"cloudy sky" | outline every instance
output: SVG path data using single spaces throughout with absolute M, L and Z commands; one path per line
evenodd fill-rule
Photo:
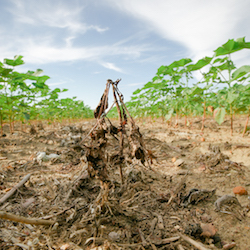
M 25 65 L 16 69 L 20 71 L 34 70 L 38 68 L 43 69 L 45 74 L 52 78 L 46 82 L 53 88 L 66 88 L 70 90 L 61 97 L 76 97 L 92 108 L 96 107 L 104 90 L 107 79 L 115 80 L 121 77 L 119 88 L 125 97 L 125 101 L 129 100 L 132 92 L 139 88 L 152 79 L 160 66 L 169 64 L 184 57 L 190 57 L 194 62 L 205 56 L 212 56 L 214 50 L 229 39 L 242 37 L 246 36 L 246 41 L 250 41 L 250 13 L 250 0 L 120 0 L 0 0 L 0 60 L 20 55 L 24 56 Z M 250 64 L 250 51 L 240 51 L 235 58 L 238 67 L 241 64 Z

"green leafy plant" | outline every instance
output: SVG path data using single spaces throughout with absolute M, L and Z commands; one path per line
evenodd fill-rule
M 67 89 L 62 90 L 58 88 L 51 90 L 46 83 L 50 76 L 42 75 L 40 74 L 43 72 L 40 68 L 35 71 L 28 71 L 25 73 L 21 73 L 16 70 L 16 67 L 24 64 L 23 57 L 21 56 L 15 56 L 14 59 L 4 59 L 4 61 L 0 63 L 0 118 L 1 134 L 3 134 L 3 124 L 8 120 L 11 134 L 14 130 L 14 121 L 21 121 L 21 124 L 40 118 L 55 120 L 59 120 L 65 118 L 71 118 L 91 116 L 91 109 L 84 105 L 83 101 L 76 101 L 70 98 L 62 99 L 59 98 L 60 93 L 67 91 Z
M 226 113 L 229 113 L 231 124 L 231 134 L 233 134 L 233 116 L 236 112 L 249 113 L 248 108 L 243 108 L 244 105 L 248 107 L 247 95 L 243 94 L 243 88 L 250 76 L 250 65 L 245 65 L 237 68 L 231 58 L 231 54 L 241 50 L 250 48 L 250 43 L 245 41 L 244 37 L 236 40 L 231 39 L 221 46 L 216 49 L 213 57 L 204 57 L 193 64 L 190 58 L 184 58 L 174 62 L 169 65 L 160 67 L 157 72 L 155 77 L 142 88 L 135 91 L 128 105 L 131 108 L 139 115 L 148 115 L 153 116 L 157 114 L 163 117 L 164 116 L 166 120 L 171 119 L 172 116 L 176 115 L 176 123 L 178 123 L 178 117 L 184 115 L 185 117 L 195 115 L 199 115 L 203 112 L 202 125 L 203 130 L 208 107 L 213 107 L 215 120 L 220 124 L 224 121 Z M 202 78 L 196 83 L 192 82 L 193 86 L 191 88 L 189 83 L 193 80 L 193 72 L 200 71 Z

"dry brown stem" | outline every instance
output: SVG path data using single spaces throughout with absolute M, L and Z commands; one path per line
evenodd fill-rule
M 185 235 L 181 234 L 182 239 L 189 243 L 195 247 L 200 250 L 209 250 L 209 248 L 208 248 L 203 244 L 200 242 L 198 242 Z
M 27 218 L 22 216 L 18 216 L 11 213 L 3 212 L 5 211 L 0 211 L 0 218 L 12 221 L 19 222 L 27 224 L 40 225 L 52 225 L 56 222 L 55 221 L 39 219 L 35 218 Z
M 16 190 L 22 186 L 22 185 L 28 181 L 31 175 L 32 174 L 29 174 L 27 175 L 14 187 L 0 199 L 0 204 L 4 203 L 4 202 L 14 194 Z

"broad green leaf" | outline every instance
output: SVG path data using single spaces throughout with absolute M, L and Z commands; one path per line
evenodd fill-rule
M 22 60 L 23 56 L 19 55 L 18 55 L 14 57 L 14 60 L 10 59 L 4 59 L 4 63 L 11 66 L 16 66 L 24 64 L 24 61 Z
M 35 71 L 27 71 L 31 73 L 31 75 L 35 76 L 39 76 L 42 72 L 43 74 L 43 70 L 42 69 L 38 69 L 34 72 Z
M 222 71 L 224 70 L 228 70 L 228 62 L 227 62 L 223 64 L 216 67 Z
M 196 87 L 192 90 L 191 95 L 195 96 L 193 95 L 201 95 L 202 94 L 204 90 L 203 89 L 199 87 Z
M 229 58 L 227 55 L 226 57 L 220 58 L 215 59 L 213 62 L 213 64 L 218 63 L 218 62 L 222 63 L 230 59 Z
M 169 110 L 169 112 L 165 115 L 165 119 L 166 121 L 170 120 L 174 112 L 174 109 L 173 109 Z
M 193 61 L 189 58 L 184 58 L 182 59 L 178 60 L 180 61 L 175 61 L 171 64 L 168 66 L 171 68 L 182 67 L 191 62 Z
M 165 70 L 166 72 L 167 67 L 163 65 L 162 66 L 158 68 L 158 72 L 157 73 L 158 75 L 163 74 L 164 74 Z
M 215 52 L 215 56 L 226 55 L 226 54 L 230 54 L 237 51 L 241 50 L 245 48 L 250 48 L 250 44 L 248 41 L 246 44 L 245 39 L 246 38 L 240 38 L 236 40 L 230 39 L 224 44 L 216 49 L 214 52 Z
M 245 65 L 243 66 L 242 66 L 233 72 L 232 76 L 233 80 L 235 80 L 241 77 L 250 72 L 250 65 Z
M 56 93 L 60 93 L 61 91 L 61 89 L 60 88 L 56 88 L 51 92 Z
M 245 42 L 245 37 L 240 38 L 236 39 L 236 42 L 238 42 L 240 46 L 240 47 L 247 48 L 249 49 L 250 47 L 250 42 Z
M 223 45 L 224 49 L 226 49 L 228 51 L 232 51 L 235 45 L 235 41 L 232 39 L 233 40 L 228 40 L 228 42 Z
M 226 112 L 225 108 L 216 108 L 214 111 L 214 117 L 216 121 L 220 126 L 224 120 Z
M 232 104 L 239 96 L 239 94 L 238 93 L 234 93 L 230 91 L 228 93 L 227 100 L 229 104 Z
M 36 87 L 42 89 L 46 86 L 45 85 L 44 83 L 34 82 L 35 83 L 31 83 Z
M 3 77 L 8 77 L 10 72 L 14 71 L 11 69 L 6 68 L 2 68 L 1 70 L 0 68 L 0 75 Z
M 133 94 L 134 95 L 136 95 L 140 93 L 141 91 L 141 89 L 138 89 L 134 91 Z
M 23 112 L 23 113 L 25 120 L 28 120 L 26 121 L 30 120 L 30 114 L 29 114 L 25 112 Z
M 187 68 L 188 70 L 193 71 L 198 70 L 202 68 L 210 63 L 212 59 L 212 57 L 206 57 L 202 59 L 201 59 L 195 64 L 188 65 Z

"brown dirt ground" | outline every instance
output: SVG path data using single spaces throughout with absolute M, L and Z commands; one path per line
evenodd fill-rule
M 58 250 L 83 249 L 197 249 L 231 249 L 228 244 L 235 245 L 234 249 L 250 249 L 250 203 L 248 195 L 234 195 L 233 188 L 241 185 L 250 193 L 250 135 L 246 134 L 244 139 L 241 134 L 244 123 L 244 117 L 236 118 L 234 135 L 230 137 L 230 125 L 228 120 L 219 126 L 211 118 L 207 119 L 204 133 L 200 131 L 201 121 L 197 118 L 191 127 L 185 128 L 182 121 L 177 128 L 158 121 L 141 121 L 135 122 L 140 128 L 147 149 L 152 151 L 153 163 L 145 166 L 135 159 L 129 159 L 123 168 L 124 184 L 121 184 L 118 166 L 107 165 L 107 174 L 109 181 L 104 183 L 88 174 L 86 163 L 85 148 L 78 144 L 88 133 L 95 123 L 95 120 L 86 120 L 73 124 L 35 125 L 32 135 L 28 126 L 23 133 L 18 128 L 14 134 L 9 134 L 7 124 L 4 128 L 6 136 L 0 138 L 0 199 L 12 188 L 20 182 L 24 176 L 31 173 L 31 178 L 8 199 L 0 204 L 0 210 L 20 216 L 51 220 L 56 222 L 51 226 L 27 224 L 0 219 L 0 249 L 54 249 Z M 115 138 L 109 136 L 107 150 L 110 155 L 118 150 L 119 144 Z M 48 155 L 54 153 L 60 155 L 60 158 L 46 161 L 38 161 L 37 152 L 44 152 Z M 215 205 L 215 201 L 224 195 L 231 195 L 232 204 L 221 203 L 218 210 Z M 190 242 L 185 236 L 193 239 L 195 243 Z

